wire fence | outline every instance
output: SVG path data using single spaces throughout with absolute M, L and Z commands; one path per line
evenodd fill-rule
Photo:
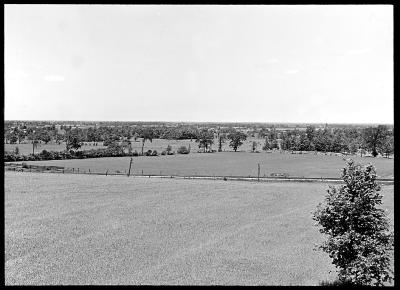
M 188 174 L 179 170 L 166 173 L 165 172 L 153 170 L 148 172 L 142 169 L 137 169 L 133 171 L 126 170 L 122 171 L 116 170 L 110 170 L 98 171 L 90 169 L 74 168 L 68 168 L 57 166 L 48 166 L 32 165 L 13 163 L 5 164 L 5 170 L 9 171 L 20 172 L 56 173 L 61 174 L 79 174 L 92 175 L 115 176 L 135 177 L 156 178 L 168 178 L 191 179 L 225 180 L 240 180 L 247 181 L 270 182 L 320 182 L 343 183 L 342 179 L 333 177 L 316 177 L 294 176 L 290 176 L 285 173 L 273 173 L 268 176 L 265 174 L 251 175 L 229 175 L 203 174 L 195 172 L 194 174 Z M 386 184 L 394 184 L 394 178 L 378 178 L 377 181 Z

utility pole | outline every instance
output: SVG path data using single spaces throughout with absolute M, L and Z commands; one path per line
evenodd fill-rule
M 32 133 L 32 137 L 33 141 L 32 139 L 33 151 L 33 156 L 34 154 L 35 144 L 35 140 L 34 133 L 35 135 L 35 130 L 32 131 L 33 135 Z
M 131 156 L 130 161 L 129 169 L 128 174 L 128 178 L 130 175 L 131 167 L 133 159 Z

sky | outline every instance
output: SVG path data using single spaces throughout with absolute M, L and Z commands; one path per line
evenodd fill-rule
M 366 123 L 393 124 L 393 5 L 387 5 L 131 5 L 5 5 L 5 56 L 4 71 L 5 87 L 4 120 L 158 121 L 221 122 Z

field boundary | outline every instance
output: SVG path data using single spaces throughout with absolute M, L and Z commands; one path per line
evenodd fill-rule
M 343 180 L 339 178 L 325 177 L 281 176 L 270 177 L 262 176 L 259 177 L 255 176 L 234 176 L 212 175 L 214 176 L 206 175 L 171 175 L 149 174 L 130 174 L 129 176 L 125 173 L 108 172 L 78 171 L 56 166 L 32 166 L 29 168 L 23 168 L 21 164 L 10 164 L 4 168 L 8 171 L 21 172 L 48 173 L 63 174 L 99 175 L 108 176 L 118 176 L 134 178 L 163 178 L 186 179 L 209 180 L 241 181 L 264 182 L 311 182 L 334 183 L 343 183 Z M 380 183 L 389 185 L 394 184 L 394 179 L 386 178 L 377 178 L 376 181 Z

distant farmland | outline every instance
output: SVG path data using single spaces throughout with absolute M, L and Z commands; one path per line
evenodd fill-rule
M 257 176 L 257 164 L 260 163 L 260 170 L 261 176 L 268 176 L 272 173 L 286 173 L 290 176 L 307 177 L 327 177 L 336 178 L 340 177 L 340 169 L 345 166 L 345 162 L 341 156 L 320 154 L 316 155 L 312 152 L 305 154 L 291 154 L 288 152 L 283 153 L 275 152 L 271 153 L 227 152 L 209 153 L 151 157 L 134 157 L 131 173 L 137 175 L 145 174 L 160 175 L 175 175 L 186 176 L 190 175 L 225 176 Z M 28 164 L 62 166 L 68 168 L 79 168 L 81 172 L 84 171 L 99 172 L 103 173 L 107 171 L 110 173 L 118 171 L 123 173 L 128 171 L 130 157 L 116 157 L 114 158 L 82 159 L 66 160 L 40 161 L 35 161 L 25 162 Z M 376 168 L 378 176 L 382 178 L 394 178 L 394 159 L 352 156 L 348 156 L 357 162 L 364 164 L 371 162 Z
M 5 285 L 22 284 L 171 284 L 282 285 L 317 285 L 322 281 L 331 281 L 335 279 L 335 271 L 327 254 L 313 250 L 314 244 L 322 241 L 323 237 L 314 225 L 311 213 L 324 196 L 327 185 L 319 183 L 268 183 L 228 182 L 222 181 L 127 178 L 119 176 L 71 175 L 5 172 Z M 393 186 L 383 186 L 383 206 L 388 209 L 389 217 L 393 222 Z
M 154 139 L 152 142 L 147 141 L 145 142 L 144 151 L 151 150 L 157 150 L 159 154 L 166 149 L 169 144 L 173 151 L 177 151 L 180 146 L 191 146 L 191 152 L 196 154 L 199 149 L 198 144 L 194 139 L 180 140 Z M 20 144 L 4 144 L 4 151 L 11 151 L 15 150 L 15 146 L 19 148 L 21 154 L 32 154 L 32 144 L 26 143 L 22 143 Z M 60 144 L 60 145 L 52 143 L 45 144 L 43 143 L 39 144 L 37 149 L 35 149 L 35 153 L 39 153 L 43 150 L 52 151 L 62 151 L 66 149 L 65 141 Z M 251 151 L 251 146 L 253 141 L 256 141 L 258 144 L 257 150 L 261 151 L 262 146 L 266 140 L 250 137 L 249 137 L 238 150 L 241 151 Z M 102 146 L 102 142 L 97 142 L 98 146 L 93 146 L 94 143 L 86 142 L 87 145 L 83 145 L 80 150 L 87 150 L 101 148 L 107 148 L 104 146 Z M 134 151 L 141 152 L 142 143 L 139 137 L 136 142 L 131 138 L 133 152 Z M 229 143 L 227 140 L 222 146 L 222 150 L 227 151 L 232 151 L 232 148 L 229 147 Z M 218 141 L 219 140 L 215 139 L 211 149 L 218 150 Z

